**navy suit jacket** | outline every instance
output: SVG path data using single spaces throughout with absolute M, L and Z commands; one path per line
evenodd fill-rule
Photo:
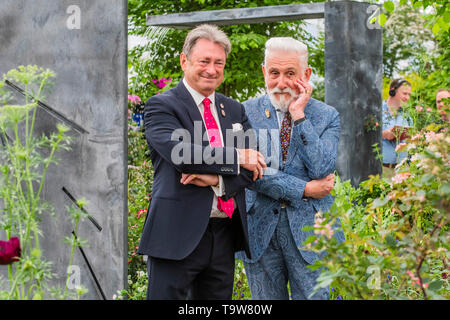
M 151 97 L 146 103 L 144 113 L 145 133 L 154 170 L 154 176 L 152 196 L 139 247 L 138 253 L 158 258 L 181 260 L 190 254 L 199 243 L 208 225 L 214 194 L 211 187 L 200 187 L 193 185 L 184 185 L 180 183 L 181 173 L 201 173 L 222 175 L 226 194 L 222 198 L 228 199 L 234 196 L 237 206 L 232 217 L 235 241 L 234 246 L 236 251 L 244 250 L 249 257 L 245 196 L 245 187 L 252 183 L 252 172 L 241 168 L 238 175 L 237 151 L 227 139 L 227 129 L 231 130 L 234 124 L 238 123 L 242 125 L 242 132 L 250 128 L 243 105 L 218 93 L 215 94 L 215 102 L 224 141 L 224 147 L 210 147 L 202 117 L 192 97 L 181 81 L 176 87 L 162 94 Z

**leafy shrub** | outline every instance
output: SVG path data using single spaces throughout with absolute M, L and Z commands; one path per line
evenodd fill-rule
M 396 168 L 396 175 L 389 181 L 376 176 L 371 176 L 356 189 L 351 186 L 349 181 L 341 182 L 338 177 L 333 192 L 336 199 L 329 212 L 316 216 L 316 226 L 307 228 L 316 232 L 305 243 L 310 250 L 327 253 L 323 259 L 316 262 L 311 268 L 325 267 L 318 280 L 316 289 L 330 285 L 343 299 L 450 299 L 448 277 L 448 240 L 450 193 L 450 164 L 449 153 L 450 140 L 447 123 L 444 129 L 431 125 L 424 130 L 417 132 L 398 151 L 408 151 L 410 158 L 402 161 Z M 346 241 L 340 244 L 322 230 L 330 230 L 339 216 L 346 237 Z M 441 130 L 436 132 L 430 129 Z

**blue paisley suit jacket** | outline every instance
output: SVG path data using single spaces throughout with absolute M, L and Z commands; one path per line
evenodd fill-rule
M 311 264 L 319 258 L 317 254 L 309 251 L 301 250 L 302 244 L 313 231 L 302 231 L 304 226 L 313 226 L 315 215 L 319 210 L 323 212 L 328 211 L 334 200 L 331 195 L 318 199 L 308 198 L 302 199 L 305 186 L 308 181 L 324 177 L 333 172 L 335 168 L 340 129 L 339 115 L 336 109 L 322 102 L 311 98 L 305 109 L 306 120 L 296 126 L 292 126 L 292 134 L 286 162 L 282 164 L 279 134 L 279 128 L 276 111 L 266 94 L 265 96 L 247 101 L 243 103 L 252 128 L 257 131 L 259 150 L 265 156 L 268 167 L 263 178 L 256 181 L 246 192 L 246 200 L 250 251 L 252 259 L 248 259 L 242 252 L 237 252 L 237 258 L 250 262 L 254 262 L 258 260 L 267 248 L 277 224 L 282 202 L 288 203 L 286 208 L 291 230 L 297 246 L 306 262 Z M 334 235 L 338 241 L 344 241 L 344 233 L 335 231 Z

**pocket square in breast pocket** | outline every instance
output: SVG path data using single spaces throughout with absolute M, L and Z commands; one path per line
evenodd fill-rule
M 241 123 L 234 123 L 233 122 L 232 127 L 233 132 L 239 131 L 243 129 L 243 127 Z

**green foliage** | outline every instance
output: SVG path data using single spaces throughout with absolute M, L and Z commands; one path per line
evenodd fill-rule
M 114 298 L 117 299 L 123 299 L 136 300 L 145 299 L 147 286 L 147 276 L 146 265 L 142 256 L 137 254 L 138 247 L 151 197 L 154 170 L 149 158 L 149 152 L 146 144 L 144 132 L 133 125 L 129 118 L 128 133 L 128 236 L 128 289 L 120 291 Z
M 0 83 L 0 101 L 3 105 L 0 109 L 0 205 L 0 230 L 4 230 L 8 239 L 14 236 L 19 237 L 21 249 L 21 256 L 17 262 L 8 265 L 8 284 L 9 290 L 0 290 L 0 298 L 5 299 L 42 299 L 49 295 L 57 298 L 66 299 L 71 297 L 77 298 L 86 291 L 82 288 L 76 288 L 74 292 L 68 292 L 67 281 L 63 293 L 59 289 L 49 287 L 47 283 L 53 276 L 50 263 L 43 258 L 39 239 L 43 237 L 40 227 L 41 220 L 44 215 L 53 214 L 53 206 L 41 200 L 41 193 L 43 189 L 47 171 L 50 165 L 57 163 L 56 154 L 61 149 L 68 150 L 70 139 L 64 134 L 69 130 L 63 124 L 57 124 L 57 131 L 37 138 L 34 134 L 37 107 L 39 101 L 44 100 L 44 92 L 51 87 L 51 79 L 55 76 L 52 71 L 43 69 L 36 66 L 20 66 L 8 72 Z M 22 105 L 8 105 L 11 96 L 5 88 L 6 80 L 24 88 L 26 102 Z M 75 225 L 75 234 L 79 223 L 85 214 L 79 208 L 68 208 Z M 68 239 L 72 249 L 69 265 L 71 267 L 75 247 L 80 244 L 80 239 L 73 238 Z
M 422 67 L 423 57 L 427 57 L 435 54 L 435 39 L 431 30 L 423 27 L 426 21 L 419 9 L 415 9 L 410 5 L 404 5 L 398 7 L 394 10 L 387 13 L 387 20 L 383 27 L 383 57 L 384 75 L 389 78 L 392 78 L 395 72 L 407 72 L 416 71 Z M 401 65 L 400 61 L 408 61 L 405 67 Z M 429 65 L 430 68 L 435 65 Z
M 411 157 L 409 161 L 404 160 L 396 168 L 396 175 L 389 180 L 382 179 L 377 175 L 364 182 L 356 189 L 352 187 L 349 181 L 341 182 L 338 177 L 333 192 L 336 199 L 329 212 L 317 217 L 314 229 L 315 236 L 311 236 L 305 243 L 310 250 L 327 253 L 323 259 L 317 261 L 311 268 L 325 268 L 318 279 L 317 288 L 332 286 L 336 294 L 345 299 L 450 299 L 448 277 L 448 239 L 450 199 L 449 175 L 450 171 L 449 153 L 450 149 L 450 137 L 447 126 L 437 134 L 431 126 L 421 131 L 416 131 L 406 144 L 400 145 L 398 151 L 408 151 Z M 346 237 L 345 242 L 339 244 L 329 233 L 335 225 L 338 217 Z
M 450 32 L 439 33 L 437 38 L 438 50 L 439 55 L 434 58 L 426 55 L 422 56 L 422 61 L 427 61 L 418 71 L 418 73 L 414 73 L 406 78 L 413 84 L 411 97 L 408 103 L 404 107 L 407 114 L 413 119 L 414 125 L 419 130 L 424 128 L 431 124 L 438 124 L 442 122 L 440 113 L 437 109 L 435 104 L 437 90 L 441 88 L 450 88 Z M 436 65 L 434 72 L 428 68 L 429 65 Z
M 113 296 L 113 300 L 145 300 L 147 292 L 148 284 L 148 279 L 146 271 L 140 270 L 128 275 L 128 290 L 121 290 L 116 293 L 118 294 Z
M 236 259 L 235 262 L 235 273 L 232 299 L 235 300 L 250 300 L 251 298 L 251 294 L 249 286 L 245 271 L 244 264 L 241 260 Z
M 140 270 L 146 267 L 141 256 L 135 254 L 138 246 L 151 196 L 154 170 L 152 165 L 148 158 L 148 150 L 143 133 L 140 131 L 135 131 L 129 130 L 129 163 L 128 167 L 129 171 L 128 205 L 129 211 L 128 221 L 129 227 L 129 248 L 128 255 L 130 267 L 130 273 L 134 275 L 134 271 Z

